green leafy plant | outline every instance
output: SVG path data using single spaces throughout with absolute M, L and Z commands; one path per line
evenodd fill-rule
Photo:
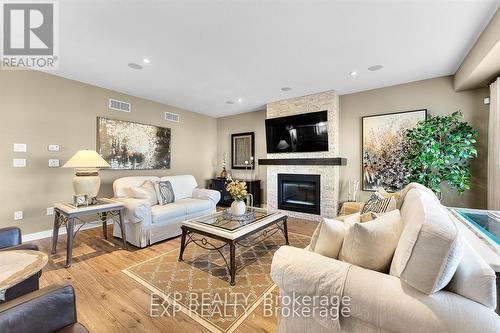
M 474 129 L 467 123 L 463 121 L 463 114 L 458 111 L 446 116 L 430 116 L 424 121 L 419 122 L 415 128 L 408 130 L 405 136 L 405 150 L 402 157 L 402 162 L 406 169 L 408 182 L 417 182 L 426 186 L 440 195 L 441 191 L 440 186 L 442 182 L 448 183 L 450 187 L 455 189 L 460 193 L 470 189 L 471 182 L 470 161 L 478 156 L 475 146 L 478 135 L 478 131 Z

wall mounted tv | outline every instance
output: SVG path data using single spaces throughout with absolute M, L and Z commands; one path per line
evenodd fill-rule
M 267 153 L 273 153 L 300 152 L 311 152 L 328 151 L 328 126 L 327 111 L 316 112 L 284 117 L 269 119 L 266 120 L 266 131 Z

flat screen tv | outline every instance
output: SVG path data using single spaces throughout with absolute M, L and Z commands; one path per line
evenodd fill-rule
M 269 119 L 266 120 L 266 131 L 267 153 L 273 153 L 300 152 L 311 152 L 328 151 L 328 126 L 327 111 L 320 111 L 292 116 Z

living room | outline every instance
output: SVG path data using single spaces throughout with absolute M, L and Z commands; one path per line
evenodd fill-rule
M 500 4 L 499 0 L 418 2 L 410 1 L 237 1 L 80 1 L 2 2 L 2 52 L 0 78 L 2 199 L 0 237 L 0 332 L 352 332 L 499 332 L 498 279 L 500 268 Z

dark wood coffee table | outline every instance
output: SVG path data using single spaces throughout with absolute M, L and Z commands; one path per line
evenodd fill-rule
M 181 227 L 182 231 L 181 245 L 179 255 L 179 261 L 183 261 L 183 254 L 186 248 L 191 242 L 207 250 L 214 250 L 219 252 L 224 260 L 230 274 L 230 284 L 235 285 L 236 266 L 235 253 L 236 246 L 241 241 L 255 235 L 250 241 L 261 242 L 278 232 L 282 232 L 285 240 L 285 244 L 289 245 L 287 227 L 287 216 L 281 212 L 273 212 L 258 208 L 251 208 L 255 213 L 255 217 L 245 221 L 225 218 L 223 211 L 206 216 L 183 222 Z M 229 246 L 230 252 L 229 264 L 221 250 L 226 246 Z M 213 244 L 206 238 L 214 239 L 222 242 L 222 245 L 217 244 Z

